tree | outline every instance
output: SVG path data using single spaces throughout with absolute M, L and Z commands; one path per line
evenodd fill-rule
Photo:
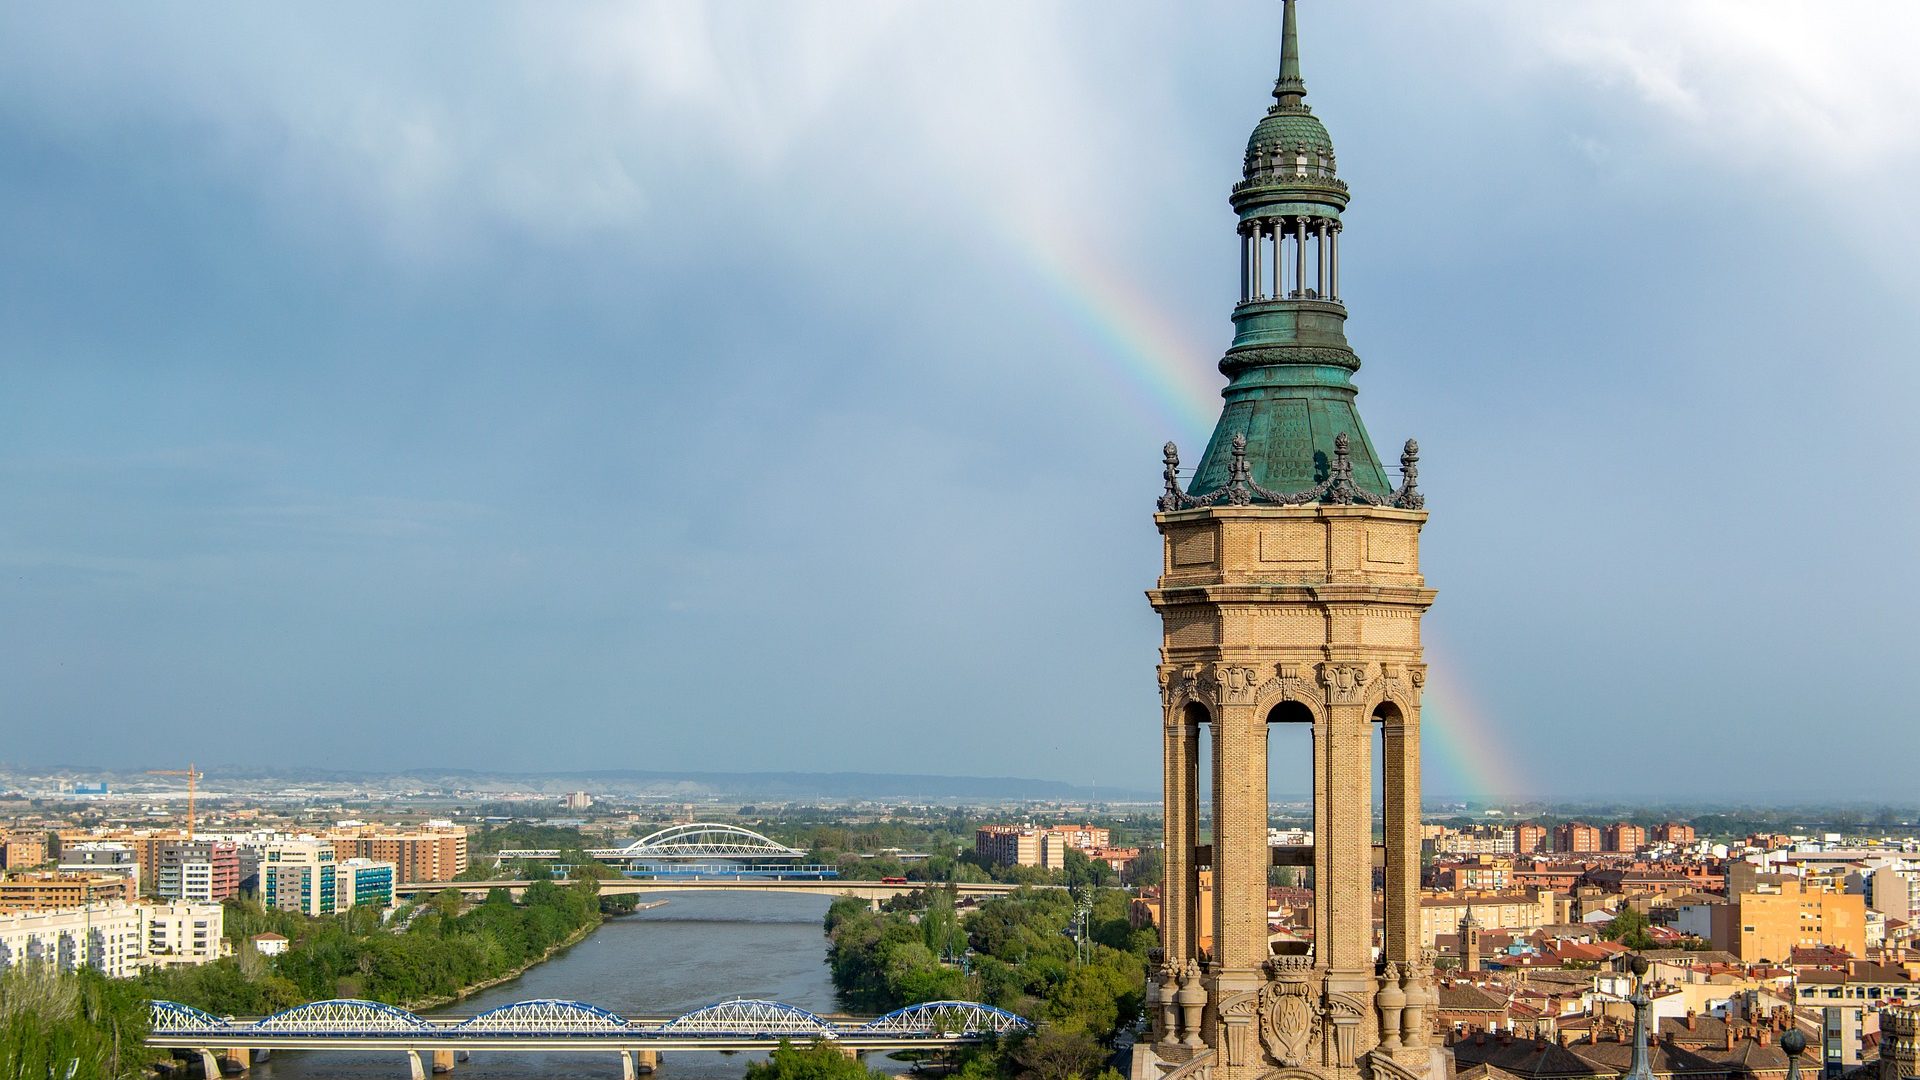
M 1021 1075 L 1029 1080 L 1084 1080 L 1095 1075 L 1106 1059 L 1106 1052 L 1092 1036 L 1082 1031 L 1071 1032 L 1055 1029 L 1043 1029 L 1021 1039 L 1012 1049 L 1011 1056 Z
M 766 1061 L 750 1061 L 745 1068 L 745 1080 L 888 1080 L 885 1073 L 869 1068 L 857 1059 L 823 1042 L 816 1042 L 803 1050 L 783 1038 Z
M 1126 874 L 1127 884 L 1137 887 L 1160 884 L 1164 875 L 1164 852 L 1157 848 L 1149 848 L 1142 851 L 1129 868 Z
M 1650 924 L 1646 915 L 1630 907 L 1623 906 L 1612 919 L 1601 929 L 1601 935 L 1604 940 L 1617 941 L 1631 949 L 1647 949 L 1656 945 L 1649 932 Z

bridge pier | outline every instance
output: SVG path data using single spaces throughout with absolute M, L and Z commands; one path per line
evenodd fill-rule
M 437 1049 L 432 1052 L 432 1072 L 436 1074 L 451 1073 L 455 1067 L 455 1051 L 448 1049 Z
M 252 1062 L 251 1052 L 245 1048 L 229 1048 L 225 1053 L 226 1062 L 230 1065 L 236 1066 L 239 1071 L 244 1073 L 250 1069 Z
M 208 1080 L 216 1080 L 223 1075 L 219 1064 L 219 1060 L 211 1048 L 201 1048 L 193 1051 L 198 1057 L 201 1063 L 203 1075 Z
M 633 1052 L 634 1063 L 640 1073 L 653 1073 L 658 1069 L 660 1057 L 659 1051 L 651 1049 L 642 1049 Z
M 420 1055 L 417 1051 L 408 1050 L 403 1052 L 408 1062 L 410 1071 L 410 1080 L 427 1080 L 427 1073 L 423 1065 Z

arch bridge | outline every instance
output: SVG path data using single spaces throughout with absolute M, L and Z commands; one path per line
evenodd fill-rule
M 926 1049 L 972 1044 L 1031 1029 L 1029 1021 L 1010 1012 L 977 1002 L 941 1001 L 913 1005 L 878 1017 L 823 1015 L 777 1001 L 732 998 L 675 1017 L 623 1016 L 589 1003 L 551 998 L 518 1002 L 467 1017 L 425 1017 L 382 1003 L 353 998 L 306 1003 L 260 1019 L 218 1017 L 178 1002 L 152 1001 L 149 1046 L 197 1053 L 217 1076 L 216 1050 L 224 1050 L 243 1067 L 261 1051 L 319 1049 L 402 1053 L 415 1080 L 425 1077 L 421 1054 L 450 1068 L 459 1053 L 475 1051 L 568 1051 L 617 1053 L 627 1080 L 656 1063 L 660 1052 L 696 1050 L 769 1050 L 782 1041 L 826 1043 L 850 1054 L 871 1050 Z
M 586 849 L 587 856 L 634 876 L 662 877 L 754 874 L 758 876 L 819 879 L 835 876 L 833 867 L 805 865 L 806 852 L 780 843 L 760 833 L 736 825 L 721 823 L 685 823 L 665 828 L 621 847 Z M 559 849 L 507 849 L 497 853 L 496 861 L 521 860 L 556 861 L 563 855 Z

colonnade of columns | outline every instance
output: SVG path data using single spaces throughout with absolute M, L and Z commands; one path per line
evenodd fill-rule
M 1311 964 L 1327 978 L 1327 990 L 1372 998 L 1378 991 L 1383 1018 L 1380 1043 L 1389 1051 L 1425 1045 L 1425 961 L 1419 924 L 1419 725 L 1390 707 L 1371 714 L 1363 705 L 1327 703 L 1312 728 L 1315 903 Z M 1268 731 L 1272 720 L 1308 720 L 1307 710 L 1294 705 L 1284 716 L 1246 704 L 1216 706 L 1217 714 L 1190 703 L 1168 714 L 1163 742 L 1167 849 L 1162 921 L 1165 968 L 1156 982 L 1157 1040 L 1162 1047 L 1198 1047 L 1197 1020 L 1208 1000 L 1209 983 L 1257 979 L 1268 956 L 1266 912 Z M 1211 866 L 1213 871 L 1212 948 L 1202 965 L 1197 887 L 1198 774 L 1210 769 L 1213 788 Z M 1383 763 L 1384 927 L 1377 955 L 1373 930 L 1372 765 L 1377 730 Z M 1209 760 L 1201 760 L 1200 726 L 1208 726 Z
M 1260 219 L 1244 223 L 1241 228 L 1241 301 L 1314 298 L 1337 300 L 1339 295 L 1338 218 L 1297 216 L 1284 218 Z

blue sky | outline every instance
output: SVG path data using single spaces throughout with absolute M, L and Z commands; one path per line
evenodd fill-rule
M 1157 778 L 1153 507 L 1161 442 L 1202 447 L 1238 273 L 1226 193 L 1274 76 L 1279 5 L 1261 3 L 677 3 L 289 11 L 251 6 L 0 8 L 0 695 L 6 760 L 161 766 L 177 759 L 347 767 L 850 769 L 1022 775 L 1148 787 Z M 1907 54 L 1920 12 L 1896 0 L 1829 10 L 1778 1 L 1302 4 L 1306 81 L 1356 195 L 1341 253 L 1365 417 L 1379 445 L 1421 439 L 1437 707 L 1428 712 L 1430 794 L 1906 795 L 1899 771 L 1862 767 L 1920 752 L 1905 685 L 1915 649 L 1917 503 L 1906 490 L 1915 403 L 1920 75 Z

